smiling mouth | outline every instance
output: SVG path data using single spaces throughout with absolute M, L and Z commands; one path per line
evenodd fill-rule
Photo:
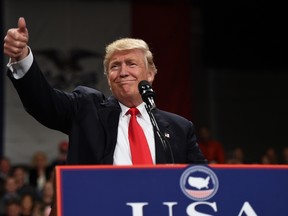
M 135 80 L 122 80 L 120 81 L 115 82 L 118 84 L 125 84 L 133 82 L 135 82 Z

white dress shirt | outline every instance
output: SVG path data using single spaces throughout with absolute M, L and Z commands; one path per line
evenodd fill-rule
M 114 165 L 132 165 L 132 161 L 129 142 L 128 135 L 128 128 L 130 119 L 130 115 L 126 113 L 129 109 L 130 108 L 123 105 L 124 104 L 119 103 L 122 111 L 121 112 L 119 118 L 118 132 L 117 141 L 114 153 Z M 145 108 L 144 102 L 137 107 L 140 113 L 137 116 L 137 120 L 143 130 L 147 140 L 152 158 L 154 165 L 155 163 L 155 142 L 153 129 L 151 121 L 149 116 Z

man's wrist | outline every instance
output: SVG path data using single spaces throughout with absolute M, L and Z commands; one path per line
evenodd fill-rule
M 7 66 L 10 70 L 11 71 L 13 76 L 15 79 L 19 79 L 23 77 L 28 71 L 30 68 L 33 62 L 33 55 L 31 50 L 30 47 L 27 47 L 27 56 L 20 60 L 21 61 L 16 61 L 10 58 L 8 63 Z

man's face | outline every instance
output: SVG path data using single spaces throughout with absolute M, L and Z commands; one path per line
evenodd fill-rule
M 109 85 L 113 94 L 120 102 L 129 107 L 134 106 L 138 106 L 142 101 L 141 95 L 139 94 L 138 85 L 140 81 L 145 80 L 151 83 L 153 82 L 155 76 L 153 72 L 148 70 L 145 63 L 145 58 L 143 52 L 140 50 L 134 49 L 132 50 L 120 51 L 116 52 L 112 55 L 111 59 L 108 65 L 108 71 L 107 76 Z

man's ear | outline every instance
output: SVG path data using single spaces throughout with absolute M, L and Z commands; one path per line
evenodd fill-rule
M 147 80 L 151 85 L 153 82 L 156 74 L 151 70 L 149 70 L 147 78 Z

